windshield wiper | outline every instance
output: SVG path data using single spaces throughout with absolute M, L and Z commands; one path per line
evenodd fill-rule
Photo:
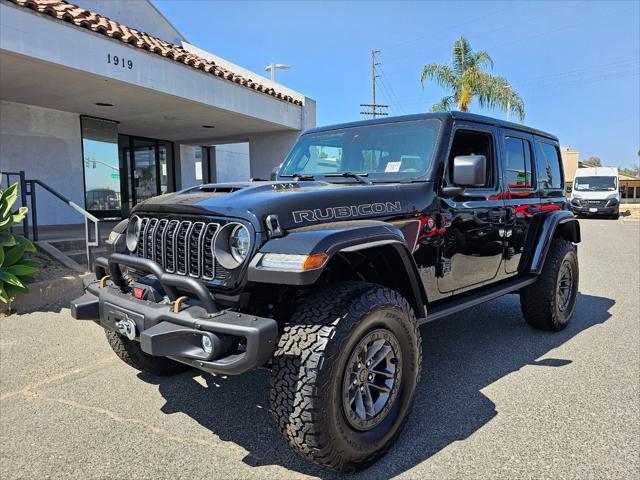
M 293 178 L 297 180 L 301 180 L 304 181 L 306 180 L 311 181 L 315 180 L 314 176 L 312 175 L 298 173 L 294 173 L 292 174 L 282 174 L 278 175 L 281 177 L 288 178 Z
M 339 173 L 325 173 L 324 176 L 327 177 L 334 177 L 353 178 L 364 184 L 371 185 L 372 182 L 362 177 L 368 176 L 368 173 L 364 173 L 342 172 Z

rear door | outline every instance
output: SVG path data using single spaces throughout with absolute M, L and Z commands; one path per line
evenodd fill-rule
M 515 130 L 501 129 L 500 133 L 502 148 L 502 179 L 505 205 L 507 213 L 504 232 L 505 242 L 505 271 L 509 274 L 517 273 L 519 263 L 522 257 L 526 237 L 529 232 L 532 217 L 538 209 L 540 198 L 536 186 L 534 152 L 534 139 L 532 135 Z

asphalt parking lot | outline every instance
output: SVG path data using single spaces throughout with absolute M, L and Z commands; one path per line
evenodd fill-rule
M 531 330 L 521 318 L 517 296 L 511 295 L 423 327 L 424 367 L 415 408 L 397 445 L 377 464 L 355 478 L 577 478 L 640 478 L 640 222 L 581 219 L 583 242 L 579 248 L 581 293 L 573 323 L 564 331 L 556 334 Z M 258 371 L 239 377 L 226 378 L 190 372 L 166 380 L 139 373 L 119 361 L 108 347 L 101 329 L 91 322 L 72 321 L 68 310 L 39 312 L 0 319 L 0 476 L 4 479 L 27 478 L 195 478 L 334 478 L 338 475 L 315 468 L 290 451 L 277 432 L 268 412 L 268 372 Z

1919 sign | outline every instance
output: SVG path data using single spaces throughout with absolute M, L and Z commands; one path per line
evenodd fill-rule
M 128 69 L 132 70 L 134 65 L 132 60 L 128 59 L 128 60 L 123 57 L 120 57 L 116 55 L 107 54 L 107 63 L 115 66 L 119 66 L 124 69 Z

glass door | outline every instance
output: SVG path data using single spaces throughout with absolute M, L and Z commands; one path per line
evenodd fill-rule
M 173 142 L 123 135 L 119 135 L 119 147 L 120 169 L 123 173 L 122 188 L 122 217 L 127 216 L 134 205 L 152 197 L 173 191 L 174 187 L 173 160 Z
M 143 139 L 133 138 L 133 180 L 134 202 L 138 203 L 159 194 L 159 183 L 158 172 L 159 168 L 157 146 L 156 142 Z

